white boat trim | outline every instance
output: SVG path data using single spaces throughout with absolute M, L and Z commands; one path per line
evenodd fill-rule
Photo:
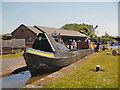
M 55 52 L 55 50 L 50 41 L 47 35 L 45 34 L 47 33 L 44 33 L 50 45 L 54 52 Z

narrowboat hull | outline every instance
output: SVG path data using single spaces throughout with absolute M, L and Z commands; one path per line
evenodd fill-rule
M 24 55 L 25 60 L 30 72 L 32 75 L 32 76 L 37 75 L 43 73 L 54 71 L 59 70 L 61 68 L 71 64 L 71 63 L 75 62 L 88 55 L 93 53 L 94 51 L 91 49 L 86 49 L 82 50 L 75 51 L 65 52 L 59 52 L 56 54 L 50 54 L 54 56 L 45 56 L 43 55 L 44 51 L 42 53 L 42 55 L 41 55 L 34 53 L 29 53 L 27 50 Z M 33 50 L 35 49 L 31 49 L 29 50 Z

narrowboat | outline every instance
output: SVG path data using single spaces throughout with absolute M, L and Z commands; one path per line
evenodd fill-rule
M 94 49 L 89 49 L 91 48 L 81 50 L 77 49 L 71 50 L 69 49 L 63 44 L 56 42 L 51 35 L 46 33 L 47 32 L 42 31 L 42 33 L 39 33 L 39 34 L 34 42 L 32 46 L 32 48 L 28 48 L 25 50 L 23 55 L 29 70 L 32 76 L 37 75 L 39 75 L 41 73 L 46 73 L 46 72 L 59 70 L 61 68 L 71 64 L 74 62 L 75 62 L 88 55 L 94 52 Z

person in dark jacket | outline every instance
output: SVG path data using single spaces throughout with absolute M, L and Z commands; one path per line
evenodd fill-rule
M 100 44 L 101 46 L 100 40 L 99 42 L 97 42 L 96 50 L 98 53 L 99 47 Z

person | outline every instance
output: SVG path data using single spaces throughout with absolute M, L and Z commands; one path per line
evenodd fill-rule
M 93 45 L 92 40 L 89 39 L 88 41 L 89 49 L 93 49 Z
M 100 40 L 99 42 L 97 42 L 96 50 L 98 53 L 99 47 L 100 44 L 101 46 Z
M 81 42 L 81 40 L 76 41 L 79 42 Z
M 118 51 L 114 50 L 112 51 L 112 55 L 116 56 L 117 52 Z
M 76 46 L 76 43 L 74 39 L 72 43 L 74 49 L 75 47 L 76 49 L 77 44 Z
M 63 40 L 60 38 L 60 43 L 63 44 L 64 44 Z

